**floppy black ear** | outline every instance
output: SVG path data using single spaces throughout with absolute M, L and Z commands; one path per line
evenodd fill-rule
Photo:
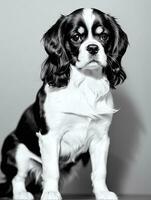
M 115 88 L 115 86 L 121 83 L 123 83 L 126 78 L 126 75 L 121 65 L 121 62 L 122 58 L 126 51 L 128 44 L 128 38 L 126 33 L 121 29 L 120 25 L 116 22 L 115 18 L 110 16 L 111 15 L 107 15 L 105 16 L 113 30 L 113 34 L 111 40 L 112 46 L 109 51 L 107 55 L 108 59 L 108 66 L 104 69 L 109 81 L 110 81 L 110 86 L 113 88 Z
M 65 20 L 65 16 L 61 16 L 55 24 L 45 33 L 43 37 L 44 47 L 48 55 L 48 56 L 44 63 L 43 64 L 41 74 L 41 79 L 46 83 L 47 83 L 52 86 L 57 87 L 62 87 L 67 85 L 70 77 L 70 65 L 67 54 L 66 53 L 63 42 L 64 38 L 64 32 L 62 32 L 66 30 L 62 30 L 62 24 L 63 24 Z

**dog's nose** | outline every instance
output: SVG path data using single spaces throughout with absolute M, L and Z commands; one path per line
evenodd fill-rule
M 91 54 L 93 55 L 97 54 L 97 53 L 99 49 L 98 45 L 94 44 L 90 44 L 87 46 L 87 51 Z

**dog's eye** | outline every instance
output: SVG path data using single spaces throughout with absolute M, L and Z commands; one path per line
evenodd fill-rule
M 79 34 L 75 34 L 71 36 L 71 40 L 74 42 L 80 42 L 81 40 L 81 38 Z
M 106 42 L 109 38 L 108 34 L 104 33 L 103 32 L 100 36 L 100 39 L 104 42 Z

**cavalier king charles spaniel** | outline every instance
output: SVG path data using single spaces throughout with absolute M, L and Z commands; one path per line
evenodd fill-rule
M 126 34 L 113 17 L 96 9 L 84 8 L 76 10 L 67 16 L 61 16 L 53 26 L 44 34 L 43 39 L 44 47 L 48 55 L 42 66 L 41 77 L 43 84 L 37 94 L 35 102 L 26 109 L 21 118 L 15 130 L 5 139 L 2 149 L 2 156 L 1 169 L 6 177 L 6 182 L 0 186 L 2 194 L 7 187 L 7 192 L 12 195 L 14 200 L 30 200 L 34 199 L 34 190 L 30 185 L 35 179 L 35 185 L 41 185 L 41 200 L 62 200 L 59 190 L 60 177 L 65 176 L 71 172 L 73 172 L 72 168 L 78 162 L 82 160 L 83 164 L 87 163 L 87 155 L 89 155 L 92 166 L 92 172 L 91 177 L 94 194 L 97 200 L 117 200 L 118 198 L 116 194 L 108 190 L 106 183 L 106 169 L 108 150 L 110 142 L 108 131 L 112 120 L 112 116 L 117 110 L 114 109 L 112 95 L 110 89 L 115 87 L 126 79 L 126 75 L 121 65 L 121 60 L 128 46 L 128 39 Z

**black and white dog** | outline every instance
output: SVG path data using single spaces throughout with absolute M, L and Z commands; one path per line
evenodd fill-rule
M 92 173 L 91 175 L 93 190 L 97 200 L 116 200 L 117 196 L 112 192 L 109 191 L 106 185 L 106 167 L 108 151 L 110 140 L 108 136 L 108 131 L 112 120 L 112 116 L 115 111 L 113 104 L 112 96 L 110 88 L 114 88 L 125 80 L 126 76 L 121 65 L 121 60 L 128 46 L 128 40 L 127 36 L 113 17 L 96 9 L 79 9 L 66 16 L 61 16 L 55 24 L 44 34 L 43 38 L 44 46 L 48 56 L 43 65 L 41 74 L 41 78 L 43 82 L 42 86 L 38 92 L 35 102 L 24 112 L 16 128 L 6 139 L 2 148 L 2 157 L 1 168 L 6 177 L 7 183 L 12 184 L 12 190 L 13 198 L 17 200 L 32 200 L 34 195 L 27 190 L 27 178 L 30 171 L 34 172 L 36 181 L 40 178 L 42 186 L 42 193 L 41 200 L 60 200 L 61 196 L 59 192 L 59 182 L 61 174 L 64 170 L 70 171 L 71 167 L 77 160 L 84 159 L 85 152 L 89 153 L 92 165 Z

